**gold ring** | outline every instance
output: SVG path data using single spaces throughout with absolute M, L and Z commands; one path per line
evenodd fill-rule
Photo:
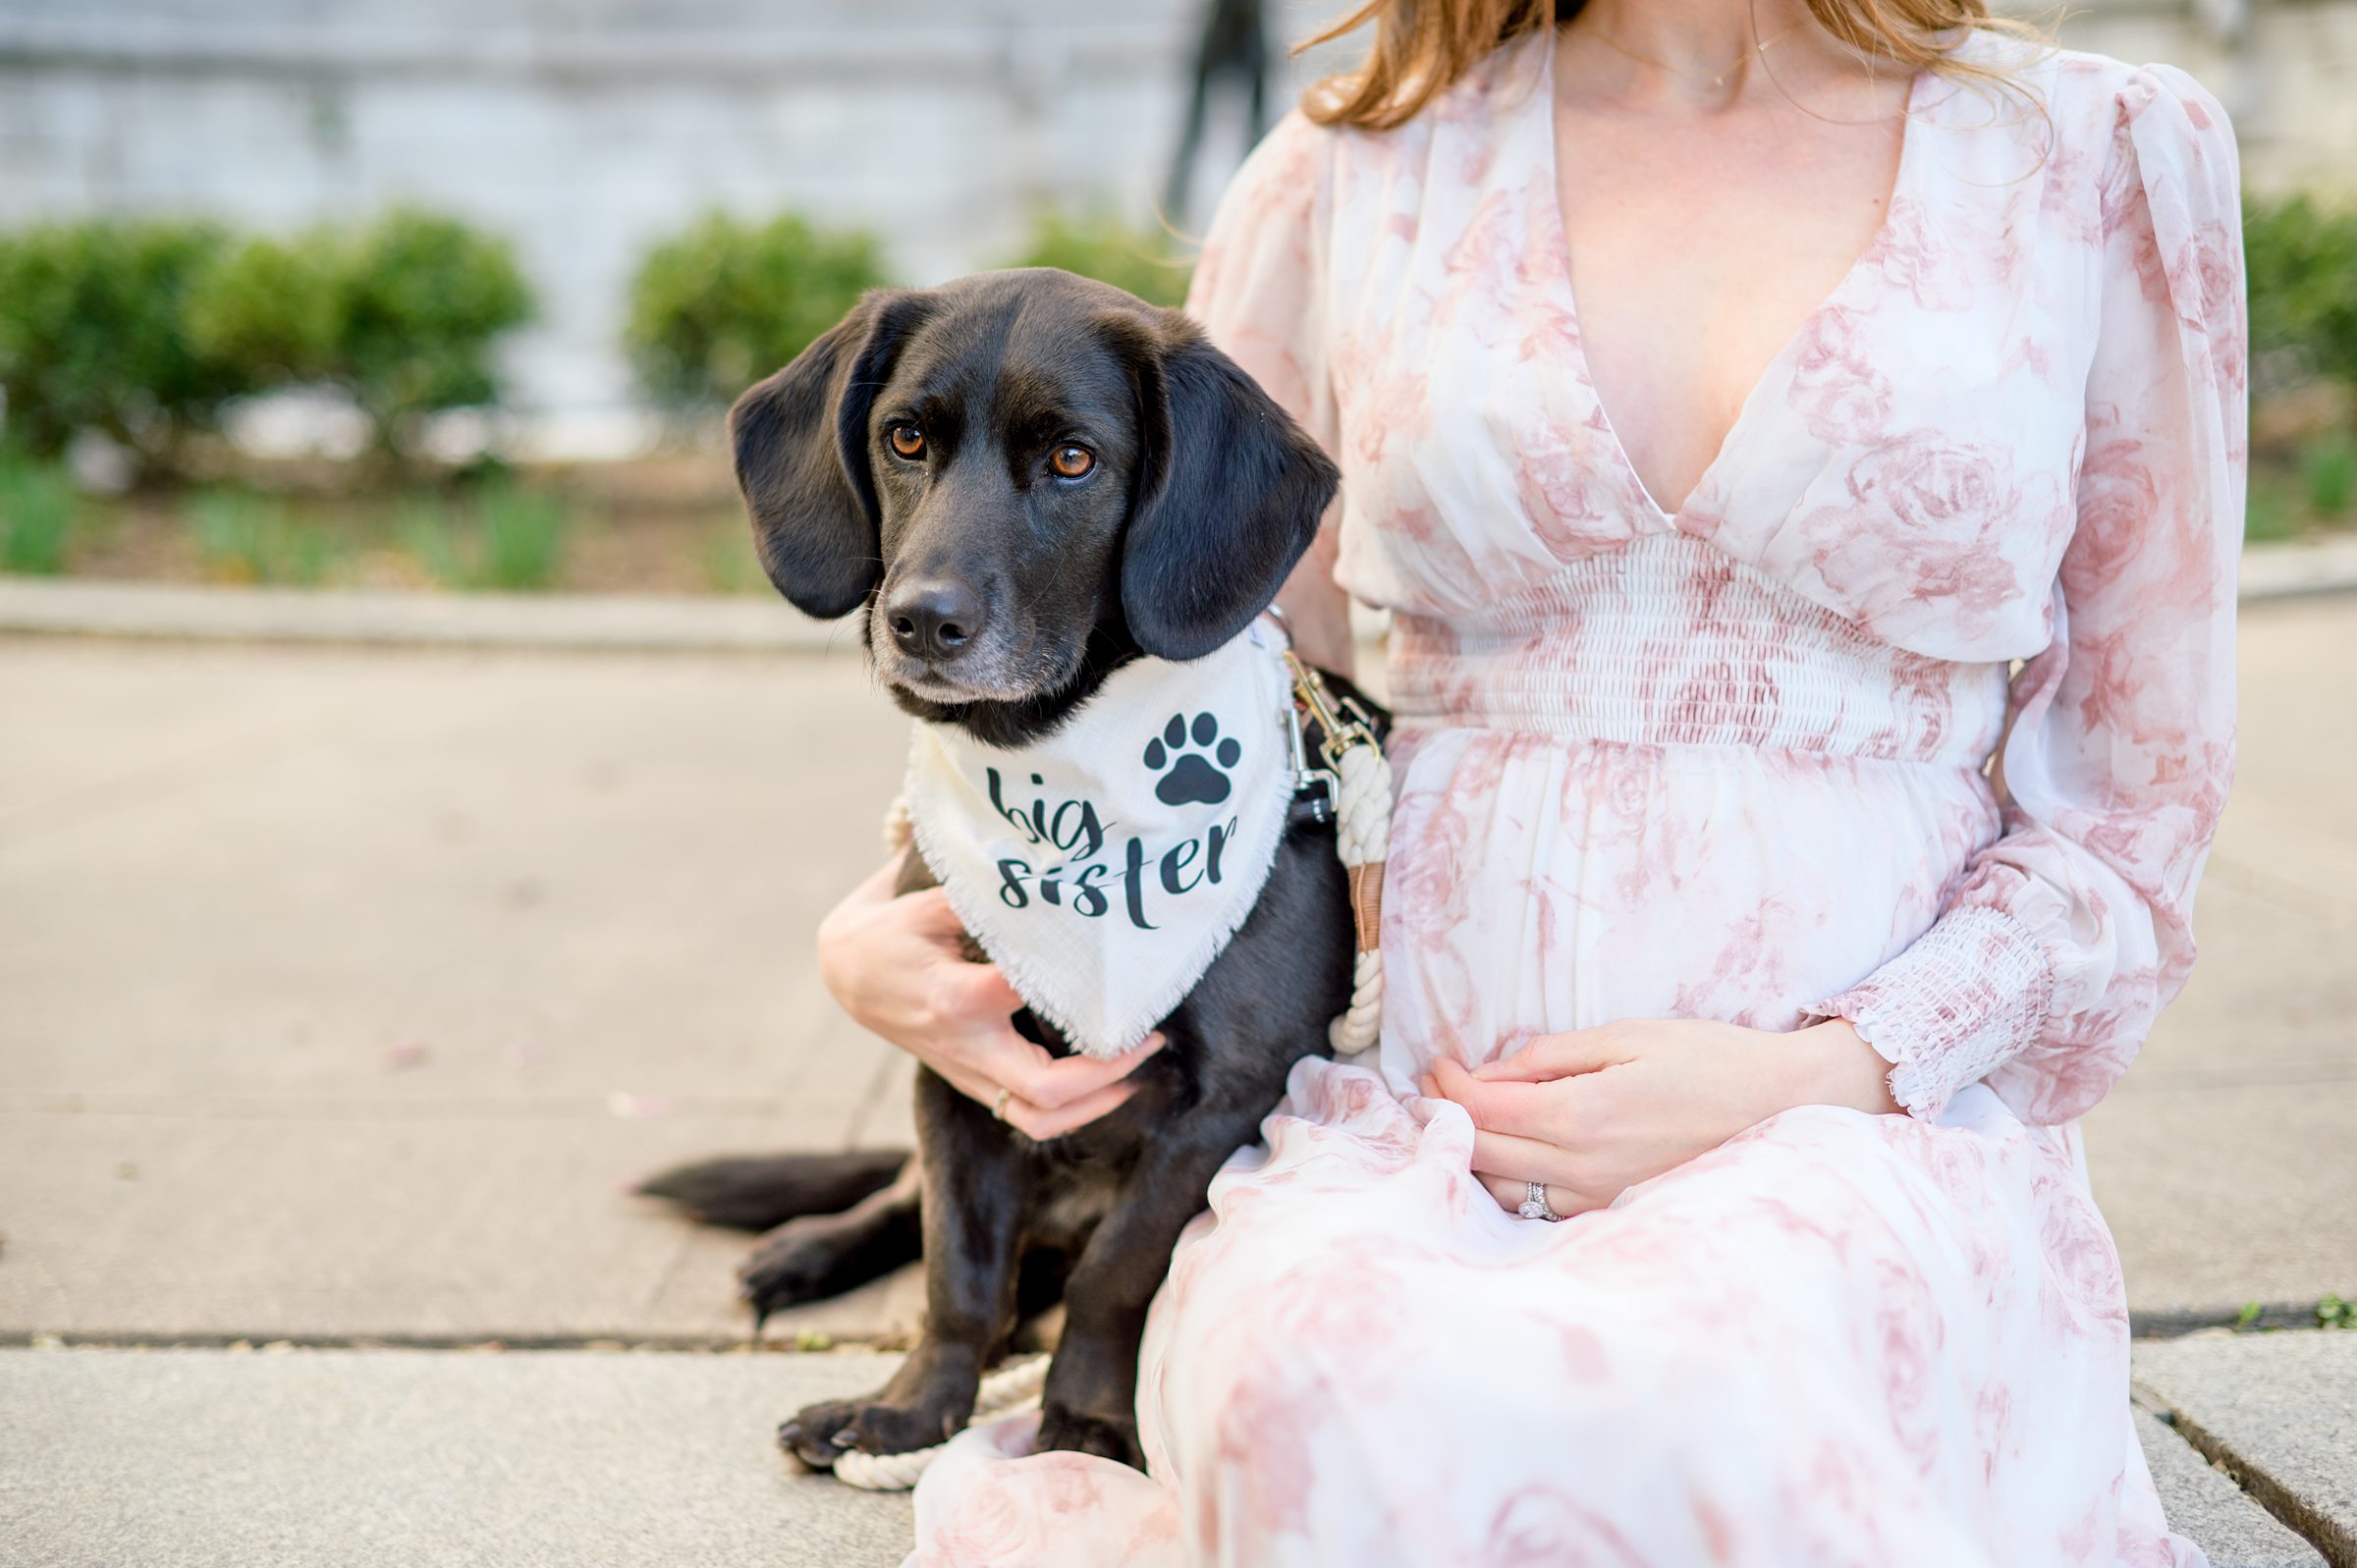
M 998 1092 L 992 1108 L 994 1118 L 1002 1122 L 1006 1121 L 1006 1107 L 1011 1095 L 1011 1088 L 1003 1086 Z

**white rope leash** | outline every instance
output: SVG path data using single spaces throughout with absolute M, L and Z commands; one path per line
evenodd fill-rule
M 834 1462 L 833 1471 L 838 1480 L 856 1488 L 879 1491 L 910 1489 L 946 1446 L 947 1442 L 897 1454 L 871 1454 L 856 1450 L 847 1451 Z M 1001 1367 L 981 1379 L 970 1426 L 1010 1416 L 1036 1405 L 1043 1389 L 1050 1357 L 1042 1354 Z
M 1379 1035 L 1385 980 L 1378 932 L 1381 882 L 1388 850 L 1393 787 L 1392 771 L 1381 746 L 1370 738 L 1329 757 L 1337 777 L 1338 855 L 1349 873 L 1357 942 L 1350 1002 L 1329 1025 L 1330 1044 L 1339 1055 L 1372 1048 Z

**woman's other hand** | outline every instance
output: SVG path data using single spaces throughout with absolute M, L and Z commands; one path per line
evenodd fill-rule
M 1158 1033 L 1121 1058 L 1057 1057 L 1015 1032 L 1011 1016 L 1025 1004 L 995 965 L 965 960 L 962 927 L 939 887 L 895 896 L 900 861 L 896 858 L 860 884 L 833 909 L 820 925 L 817 944 L 821 977 L 834 997 L 860 1025 L 912 1054 L 947 1081 L 1036 1141 L 1059 1137 L 1118 1108 L 1134 1090 L 1126 1075 L 1165 1043 Z
M 1786 1034 L 1708 1021 L 1663 1019 L 1630 1021 L 1538 1038 L 1517 1052 L 1470 1072 L 1450 1058 L 1438 1060 L 1420 1084 L 1426 1094 L 1462 1105 L 1477 1126 L 1473 1168 L 1505 1209 L 1517 1210 L 1532 1180 L 1546 1183 L 1549 1206 L 1564 1217 L 1607 1206 L 1627 1188 L 1670 1170 L 1772 1115 L 1804 1105 L 1833 1105 L 1883 1114 L 1898 1110 L 1886 1082 L 1890 1064 L 1839 1018 Z

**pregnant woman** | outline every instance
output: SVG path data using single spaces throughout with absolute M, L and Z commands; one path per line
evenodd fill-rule
M 1287 1102 L 1218 1180 L 1154 1307 L 1137 1397 L 1151 1477 L 1072 1453 L 1028 1456 L 1021 1422 L 964 1436 L 919 1487 L 917 1563 L 971 1565 L 2105 1565 L 2201 1562 L 2165 1525 L 2129 1423 L 2127 1320 L 2117 1255 L 2090 1196 L 2074 1123 L 2117 1079 L 2191 964 L 2190 898 L 2227 787 L 2246 390 L 2235 147 L 2219 106 L 2180 73 L 2027 45 L 1954 0 L 1595 0 L 1561 18 L 1524 0 L 1375 0 L 1372 64 L 1315 94 L 1248 161 L 1214 222 L 1190 308 L 1343 464 L 1343 500 L 1287 601 L 1311 653 L 1345 661 L 1344 593 L 1389 609 L 1398 797 L 1383 943 L 1391 993 L 1378 1062 L 1299 1064 Z M 959 967 L 940 907 L 868 888 L 830 918 L 822 963 L 852 1012 L 1041 1136 L 1118 1104 L 1122 1066 L 1026 1058 L 992 972 Z

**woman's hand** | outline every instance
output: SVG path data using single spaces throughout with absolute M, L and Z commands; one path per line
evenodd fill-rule
M 1890 1065 L 1843 1020 L 1836 1019 L 1787 1034 L 1700 1020 L 1635 1020 L 1539 1038 L 1512 1054 L 1471 1071 L 1444 1057 L 1421 1082 L 1425 1093 L 1463 1105 L 1477 1126 L 1473 1168 L 1505 1209 L 1517 1210 L 1532 1180 L 1546 1183 L 1549 1206 L 1565 1217 L 1609 1205 L 1622 1190 L 1673 1168 L 1776 1113 L 1804 1105 L 1836 1105 L 1871 1112 L 1895 1112 L 1886 1080 Z
M 1125 1077 L 1165 1043 L 1159 1033 L 1119 1058 L 1056 1057 L 1014 1031 L 1011 1016 L 1025 1004 L 994 964 L 968 962 L 962 954 L 962 927 L 939 887 L 895 897 L 900 861 L 896 858 L 855 888 L 822 922 L 818 936 L 819 968 L 828 990 L 858 1023 L 915 1055 L 959 1090 L 999 1111 L 1005 1120 L 1037 1141 L 1059 1137 L 1118 1108 L 1135 1090 Z

